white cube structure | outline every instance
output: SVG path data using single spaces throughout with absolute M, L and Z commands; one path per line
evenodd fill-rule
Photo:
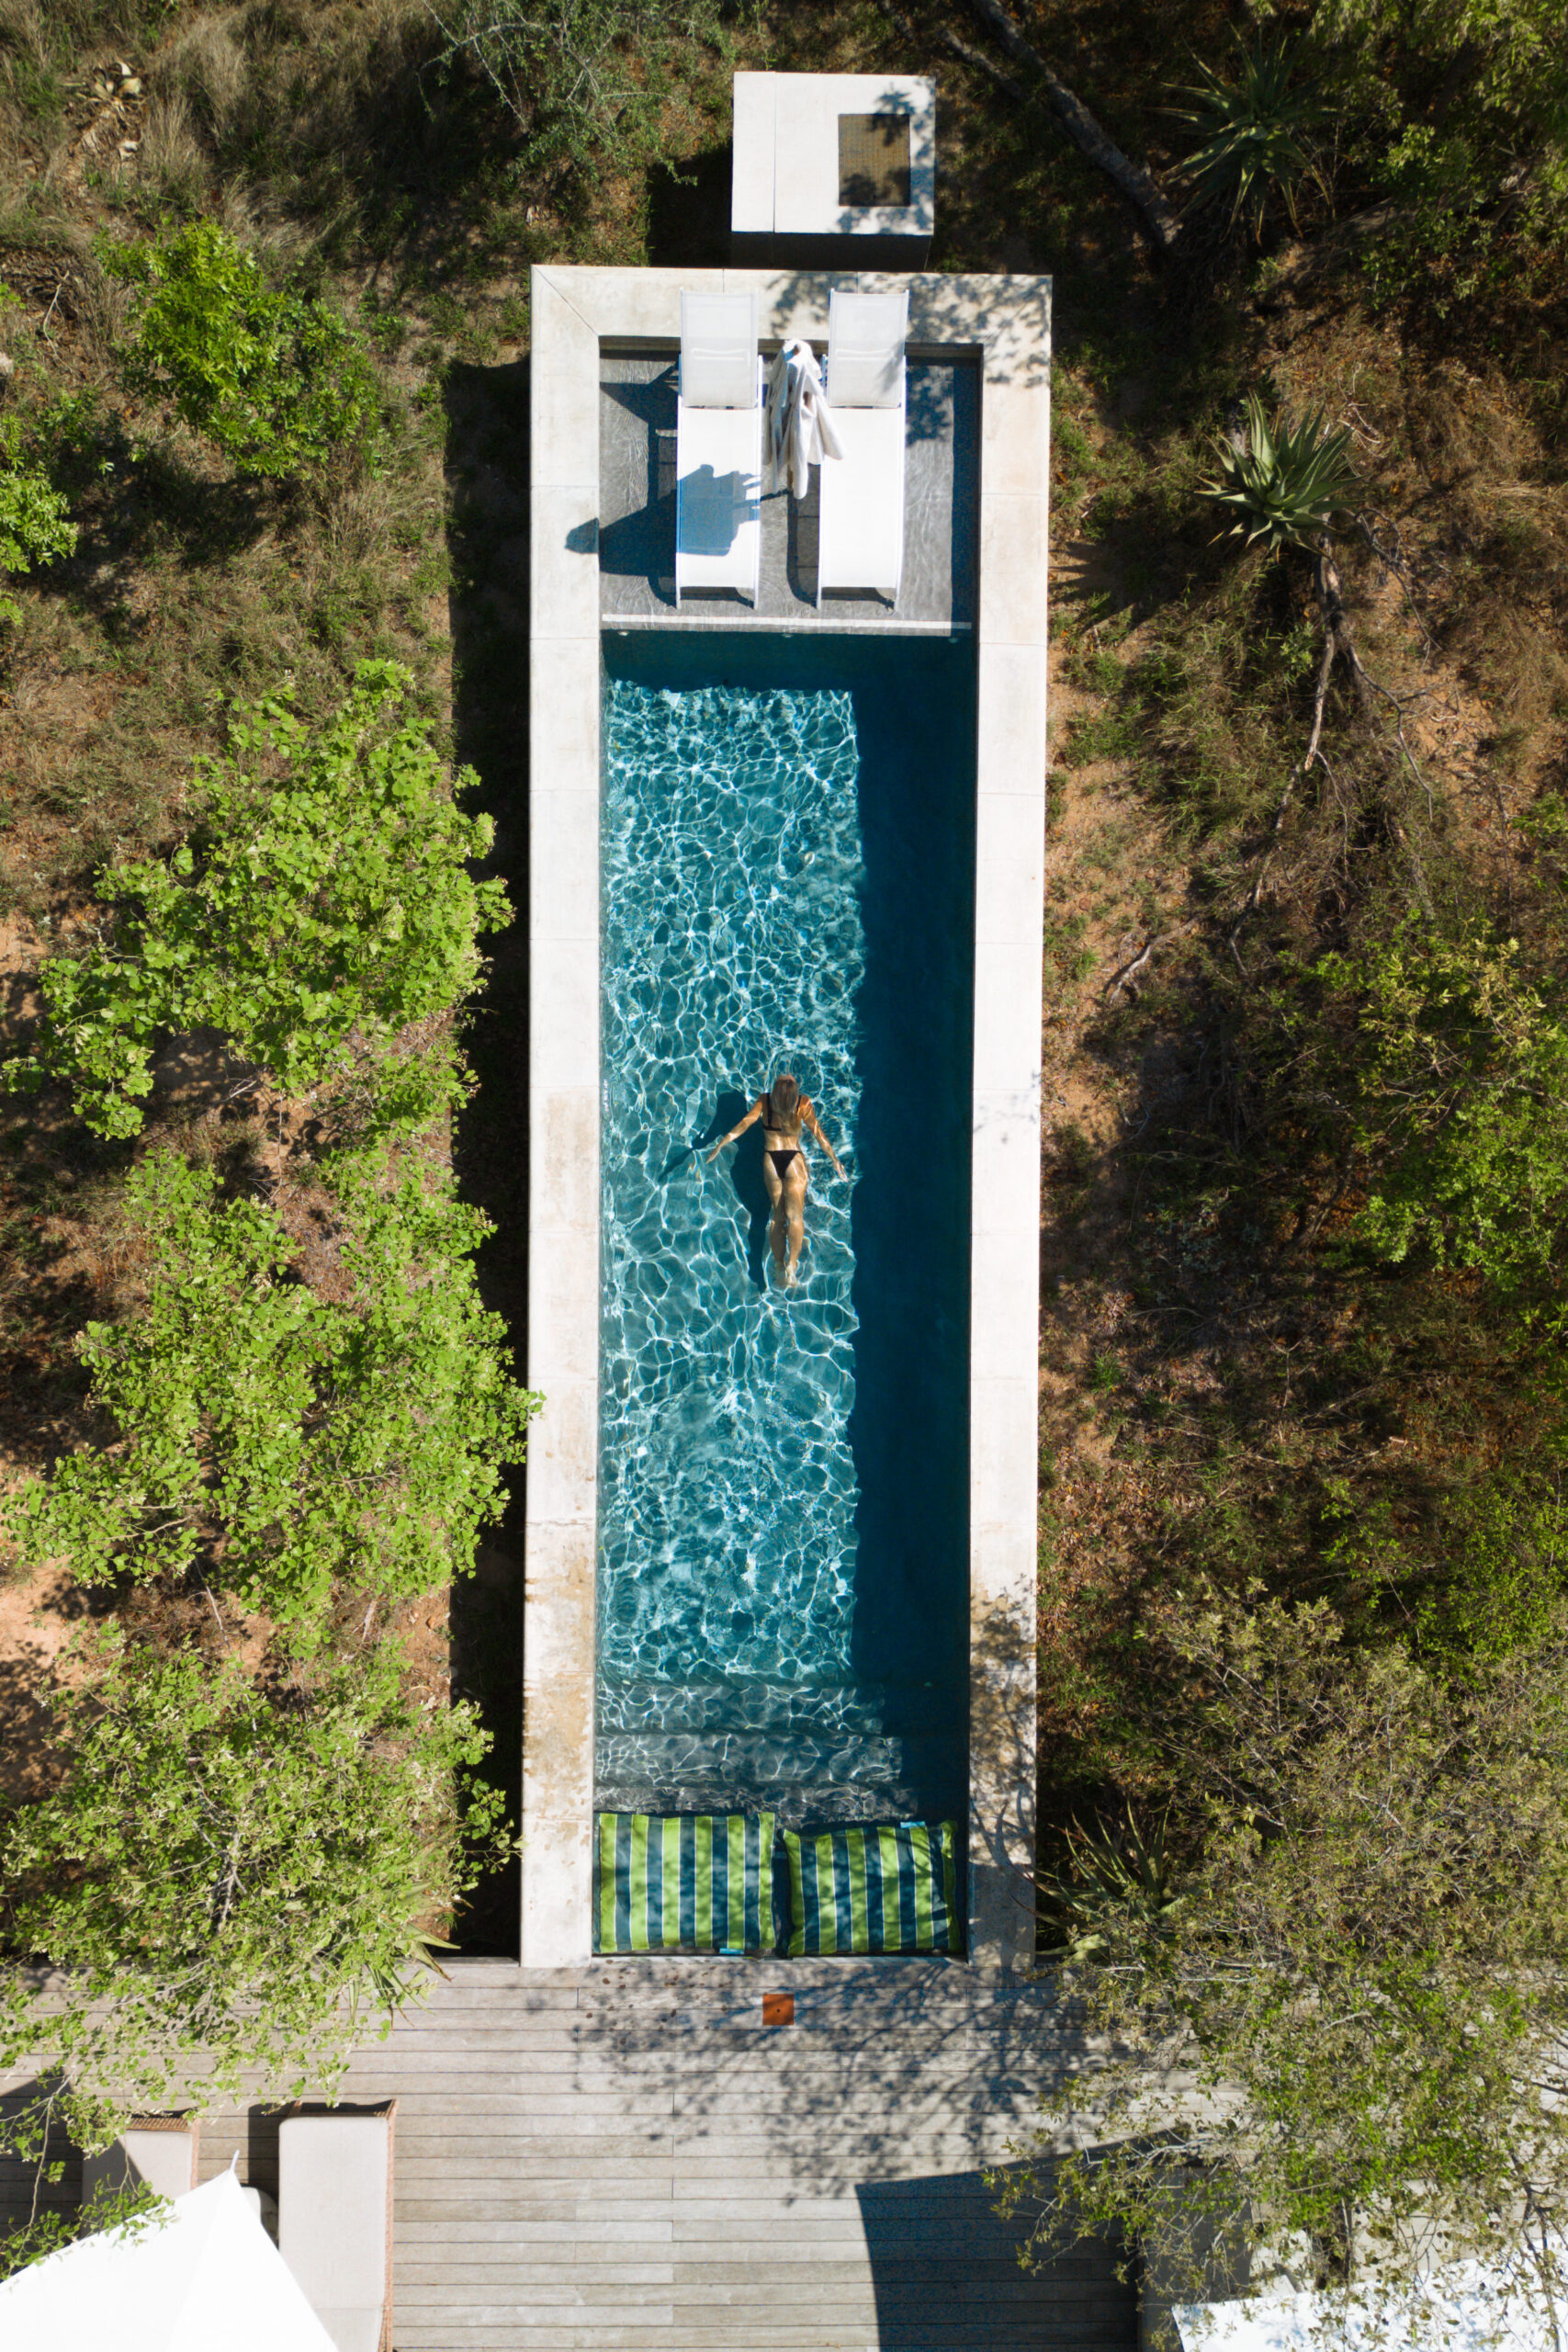
M 731 244 L 735 261 L 757 266 L 912 271 L 923 268 L 934 226 L 935 153 L 935 86 L 928 78 L 897 75 L 822 75 L 757 73 L 735 75 Z

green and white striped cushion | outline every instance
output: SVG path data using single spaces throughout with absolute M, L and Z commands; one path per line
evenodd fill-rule
M 791 1895 L 790 1955 L 930 1951 L 943 1952 L 959 1950 L 955 1860 L 956 1823 L 838 1827 L 806 1838 L 787 1830 L 782 1834 L 789 1867 Z
M 594 1949 L 599 1951 L 654 1951 L 677 1949 L 756 1951 L 773 1941 L 773 1815 L 658 1816 L 602 1813 L 597 1817 L 594 1894 Z

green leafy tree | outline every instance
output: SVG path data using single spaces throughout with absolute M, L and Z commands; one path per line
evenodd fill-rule
M 81 2091 L 56 2072 L 11 2095 L 0 2111 L 0 2152 L 30 2180 L 30 2195 L 25 2217 L 14 2216 L 0 2241 L 0 2279 L 42 2259 L 80 2237 L 117 2227 L 133 2235 L 168 2213 L 167 2204 L 144 2185 L 112 2188 L 101 2183 L 83 2203 L 63 2206 L 46 2200 L 45 2191 L 62 2189 L 70 2163 L 65 2150 L 101 2154 L 118 2134 L 121 2115 L 112 2103 Z
M 502 884 L 474 879 L 467 866 L 491 846 L 491 820 L 463 813 L 457 801 L 477 780 L 465 769 L 450 782 L 424 722 L 407 710 L 413 681 L 397 663 L 364 662 L 342 709 L 314 730 L 279 698 L 236 712 L 228 756 L 206 764 L 198 778 L 207 803 L 201 830 L 166 859 L 146 858 L 104 870 L 97 886 L 110 920 L 85 954 L 51 958 L 41 972 L 42 1035 L 34 1053 L 4 1065 L 5 1082 L 15 1090 L 59 1077 L 71 1084 L 78 1114 L 101 1135 L 128 1138 L 141 1130 L 157 1033 L 216 1026 L 292 1095 L 335 1080 L 366 1095 L 361 1124 L 386 1134 L 425 1124 L 452 1093 L 453 1066 L 437 1056 L 364 1055 L 404 1027 L 446 1012 L 473 989 L 480 968 L 478 936 L 511 916 Z
M 67 518 L 67 501 L 42 468 L 28 462 L 25 453 L 19 419 L 0 419 L 0 577 L 23 575 L 75 551 L 79 528 Z M 17 619 L 20 607 L 0 589 L 0 621 Z
M 113 1421 L 118 1442 L 71 1455 L 7 1506 L 5 1518 L 28 1560 L 64 1556 L 83 1581 L 193 1577 L 267 1613 L 300 1646 L 320 1642 L 343 1595 L 400 1600 L 442 1586 L 470 1569 L 479 1531 L 503 1509 L 505 1470 L 524 1457 L 527 1422 L 539 1401 L 513 1382 L 502 1321 L 480 1305 L 471 1257 L 487 1222 L 443 1181 L 410 1169 L 392 1181 L 364 1160 L 336 1173 L 343 1255 L 353 1295 L 328 1302 L 295 1277 L 294 1249 L 275 1212 L 252 1199 L 221 1200 L 216 1175 L 170 1153 L 152 1153 L 130 1176 L 127 1210 L 149 1263 L 146 1307 L 119 1324 L 90 1324 L 78 1345 L 93 1374 L 93 1400 Z
M 335 2081 L 355 2042 L 420 1983 L 425 1949 L 481 1864 L 506 1850 L 500 1797 L 470 1778 L 489 1742 L 469 1708 L 425 1712 L 400 1694 L 396 1657 L 383 1654 L 271 1689 L 256 1685 L 238 1663 L 159 1657 L 109 1635 L 90 1655 L 91 1673 L 52 1690 L 51 1733 L 61 1772 L 49 1795 L 8 1805 L 0 1821 L 0 2064 L 51 2064 L 103 2115 L 164 2101 L 202 2061 L 206 2089 L 234 2094 L 250 2071 L 279 2096 Z M 40 1998 L 39 1974 L 60 1972 Z
M 1156 2254 L 1176 2301 L 1201 2297 L 1216 2236 L 1247 2257 L 1255 2279 L 1276 2267 L 1330 2294 L 1329 2340 L 1340 2341 L 1347 2299 L 1375 2285 L 1427 2321 L 1442 2342 L 1431 2256 L 1480 2256 L 1524 2290 L 1563 2304 L 1562 2264 L 1550 2236 L 1568 2198 L 1568 1648 L 1561 1636 L 1450 1681 L 1422 1667 L 1402 1644 L 1355 1653 L 1326 1604 L 1296 1609 L 1271 1602 L 1250 1614 L 1237 1604 L 1192 1619 L 1168 1644 L 1168 1702 L 1154 1728 L 1159 1777 L 1171 1802 L 1178 1896 L 1106 1905 L 1091 1883 L 1094 1951 L 1060 1970 L 1064 1996 L 1081 2005 L 1101 2055 L 1046 2101 L 1041 2162 L 1008 2184 L 1007 2203 L 1042 2207 L 1036 2253 L 1113 2230 Z
M 1479 311 L 1505 348 L 1545 303 L 1562 302 L 1568 241 L 1568 46 L 1560 0 L 1323 0 L 1314 14 L 1312 39 L 1345 96 L 1348 160 L 1384 198 L 1384 217 L 1359 257 L 1375 300 L 1411 300 L 1427 323 L 1462 311 L 1473 330 Z
M 1359 958 L 1329 956 L 1315 968 L 1334 998 L 1356 1014 L 1355 1091 L 1349 1111 L 1357 1143 L 1369 1160 L 1371 1190 L 1356 1228 L 1381 1258 L 1397 1264 L 1418 1250 L 1438 1265 L 1474 1270 L 1534 1312 L 1559 1320 L 1558 1273 L 1568 1232 L 1568 1028 L 1555 990 L 1528 977 L 1517 941 L 1493 943 L 1475 932 L 1450 941 L 1416 922 Z
M 1321 45 L 1334 45 L 1377 71 L 1452 84 L 1452 95 L 1462 106 L 1517 127 L 1532 126 L 1562 145 L 1568 137 L 1568 60 L 1560 0 L 1320 0 L 1314 17 L 1314 37 Z
M 106 270 L 139 290 L 141 300 L 124 364 L 128 385 L 145 397 L 169 400 L 186 425 L 210 438 L 239 470 L 257 477 L 284 478 L 372 457 L 382 431 L 382 403 L 376 370 L 367 346 L 348 322 L 321 300 L 273 288 L 257 263 L 215 220 L 199 220 L 151 245 L 106 245 L 101 257 Z

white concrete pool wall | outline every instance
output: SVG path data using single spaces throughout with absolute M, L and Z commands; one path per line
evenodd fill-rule
M 532 270 L 530 742 L 530 1103 L 528 1384 L 547 1399 L 530 1442 L 525 1514 L 522 1959 L 525 1966 L 575 1966 L 590 1957 L 594 1707 L 600 1165 L 600 786 L 599 379 L 601 347 L 676 346 L 682 288 L 756 288 L 763 343 L 798 334 L 824 343 L 832 286 L 908 286 L 911 355 L 974 356 L 982 368 L 977 662 L 977 799 L 971 1275 L 969 1956 L 980 1965 L 1016 1965 L 1032 1951 L 1035 1750 L 1040 1072 L 1045 774 L 1051 282 L 1046 278 L 542 267 Z

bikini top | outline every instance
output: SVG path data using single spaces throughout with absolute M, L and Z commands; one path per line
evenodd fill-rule
M 806 1098 L 800 1095 L 797 1099 L 793 1123 L 775 1117 L 770 1091 L 765 1091 L 761 1099 L 763 1106 L 763 1124 L 769 1131 L 791 1135 L 798 1139 L 802 1127 Z

